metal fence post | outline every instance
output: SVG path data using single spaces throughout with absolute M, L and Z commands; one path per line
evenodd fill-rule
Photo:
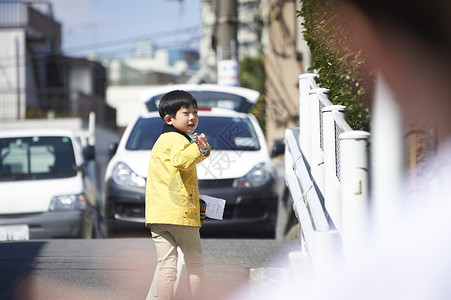
M 339 182 L 337 182 L 336 152 L 337 140 L 335 127 L 334 113 L 343 113 L 345 109 L 345 106 L 339 105 L 333 105 L 322 108 L 323 118 L 323 127 L 324 135 L 323 133 L 324 145 L 324 174 L 325 206 L 335 225 L 340 232 L 342 228 L 341 199 L 339 188 Z
M 369 168 L 367 147 L 370 134 L 364 131 L 348 131 L 343 133 L 339 136 L 341 151 L 341 167 L 342 201 L 342 223 L 343 229 L 341 233 L 343 241 L 343 250 L 348 263 L 359 262 L 364 252 L 364 245 L 369 233 L 368 228 L 369 206 L 368 208 L 369 184 Z
M 309 73 L 305 73 L 299 76 L 299 95 L 300 99 L 299 108 L 299 121 L 300 131 L 299 136 L 300 146 L 304 155 L 310 166 L 310 119 L 309 92 L 311 88 L 311 84 L 313 81 L 314 77 L 317 77 L 317 74 Z
M 311 148 L 310 153 L 310 161 L 311 173 L 320 191 L 324 196 L 324 159 L 321 147 L 321 113 L 319 99 L 318 94 L 326 94 L 330 91 L 327 89 L 321 88 L 317 88 L 309 91 L 310 113 L 310 144 Z

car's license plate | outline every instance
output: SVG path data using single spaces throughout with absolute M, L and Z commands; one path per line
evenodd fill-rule
M 28 225 L 4 225 L 0 226 L 0 240 L 29 240 L 29 229 Z

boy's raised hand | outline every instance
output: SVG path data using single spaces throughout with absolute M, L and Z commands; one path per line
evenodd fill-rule
M 209 145 L 208 147 L 207 139 L 204 133 L 202 133 L 199 135 L 196 133 L 194 133 L 193 136 L 193 141 L 198 145 L 199 149 L 203 151 L 208 150 Z

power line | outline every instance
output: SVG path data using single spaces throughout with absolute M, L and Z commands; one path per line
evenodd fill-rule
M 18 62 L 20 67 L 26 67 L 26 62 L 36 58 L 44 59 L 45 58 L 55 58 L 61 63 L 66 63 L 72 59 L 77 59 L 76 57 L 66 56 L 59 54 L 44 54 L 40 53 L 32 56 L 22 57 L 18 60 L 15 59 L 4 62 L 4 60 L 0 65 L 3 70 L 16 68 Z M 194 41 L 200 39 L 201 36 L 193 36 L 187 39 L 179 41 L 174 41 L 162 44 L 161 48 L 168 49 L 180 48 L 185 47 Z M 106 50 L 102 51 L 98 51 L 94 54 L 101 56 L 102 58 L 106 58 L 110 59 L 119 58 L 118 53 L 125 53 L 131 51 L 130 47 L 123 47 L 113 50 L 115 51 Z M 108 56 L 112 54 L 114 56 Z
M 176 35 L 185 34 L 189 32 L 194 32 L 194 30 L 200 28 L 197 26 L 192 26 L 186 28 L 182 30 L 179 29 L 175 30 L 170 30 L 156 33 L 148 35 L 144 35 L 126 38 L 108 41 L 94 44 L 90 44 L 75 46 L 63 49 L 63 53 L 73 48 L 73 50 L 69 52 L 72 54 L 76 53 L 80 53 L 88 51 L 93 51 L 93 48 L 104 48 L 111 47 L 126 43 L 131 43 L 135 42 L 140 39 L 146 39 L 155 38 L 161 36 L 167 37 Z M 0 62 L 5 63 L 11 62 L 12 63 L 16 61 L 16 55 L 6 56 L 0 57 Z M 33 57 L 45 56 L 46 57 L 58 55 L 61 55 L 53 53 L 53 54 L 38 53 L 33 55 Z M 96 49 L 97 52 L 101 51 Z M 199 39 L 201 37 L 195 37 Z
M 188 27 L 184 29 L 178 29 L 165 31 L 148 35 L 144 35 L 114 40 L 97 43 L 86 44 L 84 45 L 74 46 L 67 48 L 62 49 L 66 51 L 77 49 L 100 47 L 100 48 L 120 44 L 126 42 L 134 42 L 140 39 L 146 39 L 155 38 L 160 36 L 169 37 L 167 36 L 177 35 L 195 30 L 199 28 L 198 24 L 194 26 Z
M 122 48 L 114 51 L 108 52 L 102 52 L 96 53 L 94 54 L 99 55 L 100 58 L 105 59 L 112 59 L 119 58 L 121 57 L 117 54 L 120 53 L 131 50 L 128 48 Z M 177 41 L 166 44 L 163 45 L 162 48 L 167 49 L 175 49 L 179 48 L 184 47 L 184 48 L 192 42 L 192 38 L 187 40 L 181 41 Z M 113 55 L 114 56 L 109 56 L 109 55 Z

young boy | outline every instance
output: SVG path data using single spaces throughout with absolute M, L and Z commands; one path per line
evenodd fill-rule
M 194 133 L 198 124 L 197 103 L 194 97 L 188 92 L 176 90 L 164 95 L 159 104 L 159 113 L 163 121 L 162 133 L 153 147 L 149 165 L 146 190 L 146 227 L 150 227 L 151 234 L 156 247 L 159 266 L 159 275 L 157 287 L 158 300 L 173 299 L 173 288 L 177 272 L 177 246 L 183 252 L 193 298 L 200 299 L 202 293 L 201 288 L 203 277 L 203 263 L 199 229 L 201 224 L 198 186 L 196 165 L 210 155 L 210 149 L 205 135 Z M 194 132 L 193 143 L 188 135 Z

